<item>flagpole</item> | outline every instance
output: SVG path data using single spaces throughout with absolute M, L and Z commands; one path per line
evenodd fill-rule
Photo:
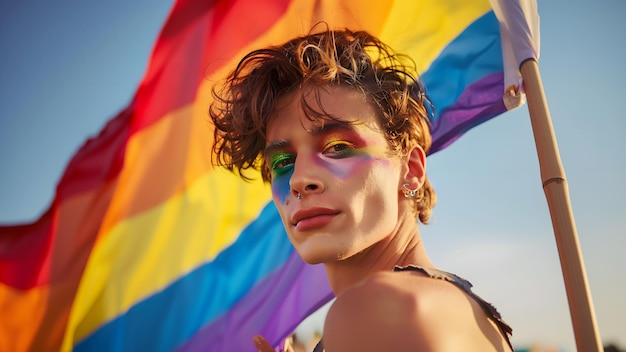
M 537 62 L 533 59 L 528 59 L 521 64 L 520 68 L 526 93 L 530 117 L 538 155 L 541 177 L 550 212 L 562 269 L 572 322 L 578 351 L 584 352 L 591 351 L 602 351 L 602 345 L 600 340 L 592 302 L 572 211 L 570 203 L 567 183 L 562 165 L 547 103 L 544 92 Z

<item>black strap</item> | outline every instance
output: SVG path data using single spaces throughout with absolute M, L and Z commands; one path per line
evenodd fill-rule
M 491 319 L 496 325 L 506 340 L 511 350 L 514 350 L 511 343 L 510 338 L 512 334 L 512 328 L 502 319 L 501 315 L 493 305 L 483 299 L 472 291 L 472 284 L 468 281 L 454 274 L 436 269 L 430 269 L 412 265 L 404 267 L 396 267 L 393 271 L 419 271 L 427 275 L 432 278 L 445 280 L 453 284 L 461 289 L 479 304 L 489 319 Z

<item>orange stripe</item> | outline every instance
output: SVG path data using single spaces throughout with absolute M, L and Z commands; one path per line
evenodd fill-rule
M 100 234 L 108 233 L 117 223 L 161 204 L 170 198 L 184 191 L 200 177 L 212 168 L 210 162 L 212 134 L 205 111 L 201 115 L 193 112 L 194 106 L 189 106 L 168 115 L 132 136 L 127 145 L 124 168 L 120 173 L 118 186 L 109 206 Z
M 40 328 L 49 300 L 49 291 L 47 286 L 37 287 L 26 291 L 18 290 L 0 283 L 0 328 L 0 351 L 25 351 L 30 349 L 34 342 L 36 333 Z
M 320 21 L 328 22 L 332 28 L 355 28 L 365 30 L 375 35 L 379 35 L 385 23 L 393 5 L 394 1 L 362 1 L 354 0 L 348 5 L 344 5 L 347 1 L 339 2 L 335 0 L 324 0 L 313 12 L 313 16 L 310 23 L 312 25 Z

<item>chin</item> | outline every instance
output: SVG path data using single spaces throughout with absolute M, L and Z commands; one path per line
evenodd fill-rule
M 349 256 L 344 254 L 347 252 L 343 249 L 334 247 L 330 247 L 326 245 L 319 245 L 312 243 L 308 243 L 304 246 L 296 247 L 297 252 L 304 262 L 311 265 L 320 264 L 331 263 L 344 259 Z
M 311 265 L 324 264 L 325 262 L 325 261 L 319 258 L 303 257 L 301 254 L 301 259 L 307 264 Z
M 288 233 L 290 241 L 303 261 L 311 265 L 335 262 L 346 258 L 351 253 L 355 253 L 352 244 L 343 242 L 338 240 L 337 236 L 330 231 L 318 231 L 320 232 L 306 234 Z
M 316 251 L 308 249 L 309 250 L 297 250 L 298 253 L 301 258 L 305 263 L 313 265 L 318 264 L 322 264 L 326 262 L 328 262 L 327 257 L 327 256 L 322 253 L 321 254 L 319 250 Z

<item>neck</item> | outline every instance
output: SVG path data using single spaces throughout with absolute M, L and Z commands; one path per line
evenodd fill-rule
M 325 263 L 327 274 L 331 288 L 336 296 L 348 288 L 367 278 L 371 274 L 382 271 L 391 271 L 397 266 L 417 265 L 425 267 L 434 267 L 427 254 L 423 245 L 416 220 L 411 216 L 401 219 L 392 233 L 384 239 L 365 250 L 349 258 L 340 261 Z

